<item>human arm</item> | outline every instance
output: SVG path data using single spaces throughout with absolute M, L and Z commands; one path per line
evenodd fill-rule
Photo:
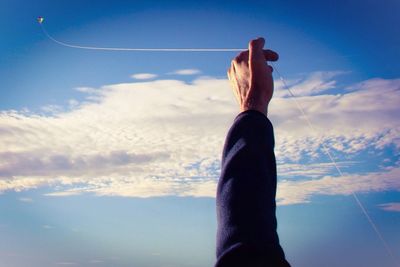
M 277 54 L 270 50 L 263 50 L 264 40 L 258 39 L 250 42 L 249 51 L 240 53 L 232 62 L 228 75 L 239 104 L 241 113 L 237 116 L 226 138 L 222 159 L 221 174 L 217 190 L 217 219 L 218 223 L 217 238 L 217 260 L 216 267 L 234 267 L 273 266 L 290 266 L 285 259 L 276 231 L 277 224 L 275 215 L 276 173 L 276 165 L 274 153 L 274 136 L 272 124 L 266 116 L 268 104 L 271 99 L 273 90 L 272 69 L 266 64 L 267 60 L 277 59 Z

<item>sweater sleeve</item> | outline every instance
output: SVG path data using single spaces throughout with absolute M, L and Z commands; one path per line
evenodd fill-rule
M 248 266 L 262 264 L 262 266 L 290 266 L 286 261 L 283 251 L 279 244 L 277 232 L 277 223 L 275 214 L 276 208 L 275 196 L 277 179 L 274 149 L 274 136 L 272 124 L 265 115 L 257 111 L 250 110 L 242 113 L 237 116 L 226 138 L 222 159 L 222 168 L 217 190 L 217 219 L 218 223 L 217 236 L 217 260 L 216 267 Z

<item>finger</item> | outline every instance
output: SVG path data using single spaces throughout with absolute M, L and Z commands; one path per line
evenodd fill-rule
M 261 51 L 263 48 L 265 43 L 265 39 L 261 37 L 259 37 L 259 38 L 251 40 L 249 43 L 249 51 L 252 52 L 257 51 Z
M 234 73 L 235 69 L 235 60 L 233 60 L 232 59 L 231 64 L 227 71 L 227 75 L 229 80 L 231 80 L 232 76 L 233 76 L 232 74 Z
M 277 54 L 276 52 L 272 50 L 266 49 L 267 50 L 263 50 L 264 56 L 266 61 L 277 61 L 279 58 L 278 52 Z
M 237 89 L 237 87 L 235 81 L 236 73 L 235 75 L 236 69 L 235 71 L 234 61 L 232 61 L 231 66 L 228 70 L 227 72 L 228 78 L 233 90 L 235 96 L 239 104 L 241 103 L 241 97 Z
M 228 80 L 231 80 L 231 77 L 232 65 L 227 69 L 227 74 Z
M 240 52 L 234 59 L 235 62 L 239 63 L 243 61 L 247 61 L 249 56 L 249 51 L 247 50 Z

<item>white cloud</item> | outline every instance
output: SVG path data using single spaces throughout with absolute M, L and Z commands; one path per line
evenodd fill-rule
M 74 108 L 79 105 L 79 101 L 78 101 L 75 99 L 69 99 L 68 102 L 68 104 L 70 108 Z
M 394 202 L 390 203 L 387 203 L 379 205 L 380 208 L 386 211 L 395 212 L 400 212 L 400 202 Z
M 91 94 L 96 93 L 99 91 L 94 88 L 88 87 L 76 87 L 75 90 L 79 92 Z
M 19 191 L 47 186 L 55 190 L 47 196 L 66 196 L 87 193 L 106 195 L 145 197 L 173 195 L 188 196 L 215 196 L 215 189 L 219 172 L 220 156 L 226 132 L 238 110 L 227 80 L 201 77 L 191 83 L 175 80 L 160 80 L 109 85 L 99 88 L 80 87 L 76 90 L 86 94 L 86 100 L 77 105 L 72 105 L 70 110 L 48 115 L 41 115 L 10 110 L 0 112 L 0 192 L 8 190 Z M 321 157 L 321 142 L 325 143 L 337 155 L 349 155 L 372 149 L 378 151 L 388 146 L 400 147 L 400 125 L 397 115 L 400 110 L 399 80 L 372 79 L 349 87 L 344 94 L 331 94 L 315 95 L 335 86 L 333 78 L 338 72 L 313 74 L 308 78 L 298 80 L 296 85 L 308 83 L 324 89 L 298 89 L 302 95 L 298 100 L 319 132 L 313 133 L 303 121 L 291 98 L 287 98 L 284 93 L 276 94 L 269 111 L 276 132 L 276 151 L 281 182 L 278 194 L 281 204 L 307 202 L 314 194 L 349 194 L 348 188 L 357 192 L 388 190 L 400 190 L 396 169 L 386 169 L 379 172 L 359 174 L 348 173 L 342 178 L 332 177 L 333 166 Z M 340 168 L 347 169 L 359 163 L 350 159 L 338 158 Z M 290 178 L 301 175 L 301 179 Z
M 351 195 L 353 192 L 358 193 L 381 192 L 379 191 L 395 190 L 400 191 L 400 168 L 393 168 L 389 170 L 381 172 L 373 172 L 365 174 L 344 174 L 344 176 L 325 176 L 319 179 L 300 181 L 291 181 L 285 180 L 280 182 L 278 186 L 277 199 L 278 204 L 284 205 L 302 203 L 310 201 L 312 196 L 319 195 Z
M 41 108 L 42 111 L 50 113 L 55 113 L 62 112 L 63 109 L 62 106 L 58 105 L 54 105 L 53 104 L 49 105 L 46 105 L 42 107 Z
M 170 73 L 170 74 L 181 75 L 193 75 L 200 74 L 201 72 L 200 70 L 196 69 L 180 69 L 175 71 Z
M 344 153 L 351 154 L 370 148 L 382 148 L 390 144 L 400 148 L 400 123 L 396 116 L 400 110 L 398 103 L 400 103 L 400 79 L 385 82 L 381 79 L 372 79 L 359 84 L 357 90 L 344 94 L 330 94 L 298 97 L 297 100 L 303 108 L 309 119 L 313 124 L 317 132 L 311 131 L 292 99 L 279 97 L 273 99 L 269 113 L 276 129 L 277 153 L 280 157 L 297 161 L 304 153 L 309 157 L 316 156 L 315 152 L 321 148 L 321 143 L 325 142 L 331 148 Z M 380 86 L 375 89 L 371 84 Z
M 78 195 L 84 192 L 78 189 L 72 189 L 67 191 L 54 192 L 43 194 L 46 196 L 62 197 L 69 196 Z
M 141 197 L 171 195 L 190 195 L 191 190 L 196 194 L 205 194 L 205 187 L 210 184 L 215 185 L 219 163 L 219 158 L 226 130 L 235 114 L 236 107 L 225 80 L 210 80 L 202 79 L 189 84 L 174 80 L 167 80 L 144 83 L 130 83 L 107 86 L 99 89 L 85 90 L 90 96 L 96 91 L 97 99 L 82 103 L 73 110 L 52 116 L 22 114 L 16 111 L 3 111 L 0 116 L 0 129 L 5 129 L 0 137 L 3 144 L 0 150 L 0 191 L 11 190 L 19 191 L 44 186 L 54 187 L 60 185 L 60 189 L 47 195 L 59 196 L 90 192 L 101 195 L 137 196 Z M 208 196 L 213 191 L 209 189 Z M 198 146 L 202 143 L 207 145 Z
M 131 77 L 132 78 L 139 80 L 143 80 L 152 79 L 156 78 L 157 76 L 156 74 L 148 73 L 135 73 L 137 74 L 132 74 Z
M 278 162 L 277 166 L 277 170 L 279 174 L 280 179 L 289 180 L 294 180 L 300 178 L 304 179 L 305 176 L 308 180 L 309 179 L 319 178 L 336 171 L 335 166 L 332 162 L 324 163 L 309 163 L 305 164 L 293 163 L 280 163 Z M 353 166 L 358 164 L 360 162 L 350 161 L 344 162 L 336 162 L 336 165 L 342 170 Z
M 285 80 L 286 85 L 294 92 L 296 96 L 304 96 L 315 95 L 325 91 L 336 87 L 336 80 L 332 79 L 339 75 L 349 74 L 348 72 L 338 71 L 318 71 L 310 74 L 302 78 L 291 80 Z M 290 96 L 289 92 L 286 90 L 284 82 L 279 78 L 275 83 L 276 90 L 275 95 L 277 97 L 281 97 Z

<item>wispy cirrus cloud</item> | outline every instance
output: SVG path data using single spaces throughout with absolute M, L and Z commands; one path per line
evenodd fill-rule
M 321 177 L 327 174 L 336 172 L 335 165 L 331 162 L 323 162 L 302 164 L 298 163 L 290 163 L 278 162 L 277 166 L 277 170 L 279 174 L 280 180 L 303 180 L 305 179 L 310 180 Z M 356 161 L 344 161 L 342 162 L 336 162 L 336 165 L 342 170 L 346 170 L 360 163 Z
M 98 92 L 98 90 L 94 88 L 90 87 L 77 87 L 73 89 L 77 90 L 76 91 L 89 94 L 93 94 Z
M 46 195 L 53 196 L 64 196 L 88 193 L 99 195 L 110 195 L 144 197 L 173 195 L 188 196 L 214 196 L 219 171 L 220 155 L 226 132 L 238 110 L 227 80 L 203 77 L 188 83 L 177 80 L 159 80 L 108 85 L 100 88 L 81 87 L 77 90 L 87 95 L 85 102 L 76 103 L 68 110 L 45 115 L 15 111 L 0 111 L 0 191 L 12 190 L 19 191 L 42 187 L 55 188 Z M 280 179 L 278 197 L 280 205 L 307 202 L 315 195 L 322 194 L 328 195 L 389 190 L 400 190 L 400 185 L 396 182 L 399 168 L 396 159 L 391 160 L 391 168 L 379 168 L 379 157 L 376 168 L 367 172 L 354 171 L 363 159 L 357 159 L 357 155 L 371 151 L 378 154 L 388 147 L 399 150 L 400 146 L 400 126 L 396 115 L 398 111 L 400 80 L 374 79 L 351 85 L 339 94 L 327 93 L 336 86 L 335 77 L 343 72 L 319 72 L 295 81 L 292 89 L 301 95 L 298 99 L 318 131 L 313 133 L 304 122 L 292 100 L 279 90 L 279 86 L 270 107 L 270 117 L 275 127 L 278 167 Z M 320 146 L 325 143 L 338 157 L 339 165 L 346 172 L 344 177 L 336 177 L 333 166 L 325 156 Z
M 180 69 L 169 73 L 169 74 L 182 75 L 193 75 L 200 74 L 201 72 L 200 70 L 196 69 Z
M 323 94 L 312 96 L 301 96 L 297 99 L 314 125 L 316 132 L 310 130 L 301 114 L 296 108 L 294 103 L 289 104 L 292 99 L 283 97 L 277 97 L 271 103 L 271 117 L 274 123 L 277 134 L 277 139 L 280 144 L 276 149 L 279 154 L 288 159 L 299 160 L 304 153 L 310 157 L 314 157 L 318 155 L 317 151 L 321 149 L 321 142 L 325 142 L 334 150 L 349 154 L 353 154 L 364 150 L 369 147 L 378 149 L 393 144 L 398 150 L 400 146 L 400 124 L 397 118 L 400 100 L 400 79 L 390 80 L 372 79 L 352 86 L 354 90 L 343 94 Z
M 133 74 L 132 73 L 131 78 L 139 80 L 144 80 L 157 78 L 155 77 L 159 76 L 157 74 L 149 73 L 135 73 L 137 74 Z
M 317 71 L 303 77 L 291 80 L 285 81 L 286 85 L 290 87 L 293 92 L 295 92 L 296 96 L 303 96 L 316 95 L 327 90 L 335 88 L 337 84 L 335 78 L 340 75 L 348 74 L 348 72 L 342 71 Z M 282 80 L 276 80 L 275 85 L 278 89 L 275 94 L 275 96 L 280 97 L 287 97 L 291 94 L 284 88 L 285 86 Z
M 400 212 L 400 202 L 392 202 L 390 203 L 380 204 L 379 207 L 384 210 L 387 211 L 396 212 Z
M 350 195 L 353 193 L 362 193 L 379 192 L 391 190 L 395 190 L 400 191 L 400 168 L 396 167 L 389 170 L 377 172 L 372 172 L 365 174 L 344 174 L 344 176 L 338 176 L 326 175 L 320 178 L 311 180 L 293 181 L 284 180 L 279 184 L 277 198 L 277 203 L 283 205 L 310 202 L 312 197 L 318 195 Z M 389 205 L 385 210 L 392 208 Z

